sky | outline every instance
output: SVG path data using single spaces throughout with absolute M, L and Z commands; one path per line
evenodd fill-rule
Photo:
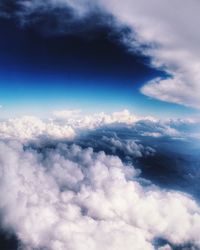
M 86 0 L 83 5 L 77 0 L 74 5 L 69 1 L 60 1 L 56 2 L 48 0 L 45 5 L 38 1 L 18 1 L 2 2 L 0 6 L 0 33 L 1 37 L 0 46 L 0 113 L 2 118 L 24 115 L 36 115 L 42 117 L 48 117 L 53 110 L 80 109 L 87 113 L 102 112 L 112 112 L 118 110 L 128 109 L 137 114 L 165 117 L 178 117 L 198 115 L 198 104 L 190 104 L 191 100 L 195 99 L 175 89 L 173 91 L 170 83 L 174 77 L 173 86 L 177 85 L 175 77 L 179 75 L 179 55 L 177 55 L 177 62 L 168 63 L 168 59 L 157 53 L 165 53 L 158 47 L 165 46 L 165 42 L 152 38 L 146 41 L 144 35 L 143 26 L 150 25 L 147 15 L 142 24 L 135 14 L 136 26 L 141 27 L 141 32 L 134 28 L 132 22 L 120 19 L 117 3 L 113 9 L 113 13 L 105 8 L 110 8 L 110 2 L 105 6 L 104 2 L 96 2 L 100 6 L 90 5 Z M 137 3 L 136 7 L 143 15 L 143 3 Z M 193 85 L 188 79 L 188 85 L 192 91 Z M 184 91 L 185 82 L 179 87 Z M 183 66 L 182 76 L 187 73 Z M 160 15 L 154 17 L 159 22 Z M 163 36 L 168 36 L 168 28 Z M 150 21 L 153 13 L 149 12 Z M 176 43 L 172 38 L 172 46 Z M 129 13 L 126 9 L 127 13 L 126 17 L 129 18 Z M 164 21 L 169 22 L 168 16 Z M 159 28 L 154 32 L 160 32 Z
M 199 31 L 200 17 L 200 2 L 196 0 L 67 0 L 1 0 L 0 5 L 0 246 L 1 250 L 127 250 L 200 250 L 200 233 L 200 119 L 199 115 L 200 103 L 200 35 Z

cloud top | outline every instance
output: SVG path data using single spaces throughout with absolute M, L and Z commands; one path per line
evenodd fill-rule
M 200 225 L 200 208 L 192 198 L 177 192 L 165 191 L 151 185 L 144 187 L 138 181 L 138 171 L 132 166 L 123 164 L 118 157 L 106 155 L 104 152 L 94 153 L 92 148 L 83 149 L 77 145 L 68 146 L 64 144 L 59 144 L 53 148 L 45 148 L 41 151 L 30 149 L 24 149 L 22 144 L 14 142 L 5 143 L 0 142 L 0 153 L 0 196 L 1 200 L 0 209 L 3 227 L 14 232 L 20 240 L 25 249 L 44 248 L 55 250 L 69 249 L 74 250 L 99 250 L 103 249 L 110 250 L 134 249 L 138 250 L 142 249 L 151 250 L 155 249 L 154 239 L 163 238 L 173 245 L 192 243 L 200 247 L 199 235 Z M 166 245 L 164 249 L 171 249 Z
M 130 159 L 137 159 L 156 155 L 156 150 L 133 139 L 119 138 L 112 128 L 130 129 L 131 133 L 136 133 L 141 138 L 145 136 L 166 136 L 172 138 L 183 135 L 178 126 L 193 124 L 194 120 L 168 120 L 164 121 L 151 117 L 139 117 L 132 114 L 127 110 L 107 114 L 103 113 L 86 116 L 76 111 L 68 110 L 54 112 L 52 119 L 44 120 L 29 116 L 0 121 L 0 210 L 1 224 L 2 228 L 16 235 L 20 242 L 22 249 L 75 250 L 103 250 L 131 250 L 134 245 L 134 250 L 150 250 L 157 249 L 155 243 L 157 239 L 164 239 L 168 243 L 160 248 L 169 250 L 175 246 L 191 244 L 200 248 L 199 234 L 200 226 L 200 208 L 193 198 L 177 191 L 163 190 L 155 186 L 148 181 L 140 178 L 140 171 L 133 166 Z M 108 133 L 101 137 L 99 145 L 105 144 L 104 150 L 126 158 L 124 163 L 118 156 L 109 155 L 104 152 L 88 147 L 86 142 L 82 147 L 75 144 L 74 136 L 83 131 L 94 130 L 108 130 Z M 65 141 L 70 138 L 70 142 Z
M 141 136 L 160 137 L 166 136 L 173 138 L 177 138 L 194 136 L 192 126 L 198 127 L 199 121 L 194 119 L 173 119 L 169 120 L 156 118 L 151 116 L 138 116 L 125 109 L 121 111 L 115 112 L 108 114 L 104 112 L 86 115 L 76 110 L 68 110 L 54 111 L 52 117 L 48 119 L 42 119 L 31 116 L 26 116 L 4 120 L 0 121 L 0 139 L 14 139 L 22 142 L 34 140 L 42 141 L 43 140 L 61 140 L 72 139 L 83 132 L 105 127 L 122 127 L 132 129 L 134 133 Z M 134 148 L 134 145 L 127 145 L 127 147 Z M 111 143 L 118 143 L 113 141 Z

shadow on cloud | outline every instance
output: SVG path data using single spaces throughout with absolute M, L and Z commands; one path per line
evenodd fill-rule
M 194 126 L 194 121 L 188 120 L 163 121 L 150 117 L 136 117 L 126 110 L 109 115 L 103 113 L 90 116 L 80 116 L 78 111 L 55 112 L 56 117 L 46 121 L 31 117 L 24 117 L 0 122 L 0 199 L 1 225 L 4 231 L 9 233 L 17 238 L 19 247 L 23 249 L 66 249 L 79 250 L 87 249 L 96 250 L 104 248 L 109 250 L 124 249 L 143 249 L 147 250 L 156 249 L 162 250 L 179 249 L 198 249 L 200 245 L 199 239 L 200 221 L 200 210 L 196 194 L 199 189 L 196 184 L 198 180 L 198 147 L 194 145 L 194 140 L 186 128 L 186 124 Z M 10 244 L 14 242 L 14 238 L 7 242 L 3 232 L 2 243 Z M 183 185 L 193 183 L 193 192 Z M 191 162 L 196 160 L 197 164 L 193 167 Z

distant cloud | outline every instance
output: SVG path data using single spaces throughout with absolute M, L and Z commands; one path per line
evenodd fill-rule
M 22 141 L 37 140 L 35 139 L 44 140 L 52 139 L 59 140 L 72 139 L 83 131 L 93 130 L 94 129 L 112 126 L 119 126 L 131 129 L 138 135 L 144 136 L 159 137 L 165 136 L 175 138 L 180 138 L 190 136 L 197 136 L 198 130 L 190 131 L 190 127 L 194 126 L 199 127 L 199 121 L 194 119 L 170 120 L 160 120 L 154 117 L 148 116 L 139 116 L 132 114 L 127 110 L 123 110 L 118 112 L 114 112 L 110 114 L 103 113 L 97 113 L 89 115 L 85 115 L 77 110 L 64 110 L 60 111 L 53 112 L 53 117 L 46 120 L 31 116 L 25 116 L 18 118 L 14 118 L 0 121 L 0 139 L 16 139 Z M 119 145 L 117 137 L 110 140 L 108 137 L 108 143 L 118 145 L 118 148 L 123 148 L 131 152 L 137 145 L 130 141 L 123 142 L 123 145 Z
M 9 119 L 5 121 L 1 121 L 0 124 L 0 138 L 3 139 L 15 139 L 25 141 L 23 140 L 42 139 L 47 139 L 49 138 L 54 139 L 58 139 L 73 138 L 75 134 L 74 130 L 70 126 L 66 125 L 62 125 L 62 126 L 53 122 L 52 120 L 44 121 L 36 117 L 28 116 L 23 116 L 25 117 Z
M 62 110 L 53 112 L 53 118 L 46 120 L 42 120 L 36 117 L 30 116 L 24 116 L 20 118 L 14 118 L 5 120 L 0 122 L 0 138 L 7 139 L 13 138 L 24 141 L 24 140 L 39 139 L 68 139 L 72 138 L 76 135 L 76 131 L 82 129 L 92 129 L 108 124 L 120 123 L 131 124 L 137 121 L 141 118 L 131 114 L 128 110 L 126 110 L 119 112 L 115 112 L 110 115 L 103 113 L 96 114 L 90 115 L 86 115 L 80 114 L 80 111 L 76 110 Z M 150 117 L 147 118 L 150 119 Z
M 43 1 L 36 0 L 18 1 L 12 1 L 14 7 L 12 9 L 6 2 L 0 5 L 0 13 L 5 16 L 9 15 L 14 17 L 18 16 L 23 24 L 29 23 L 29 19 L 34 22 L 34 14 L 37 15 L 35 19 L 42 18 L 43 14 L 49 13 L 56 16 L 59 21 L 56 27 L 60 28 L 63 32 L 72 29 L 74 22 L 82 21 L 93 15 L 94 13 L 103 16 L 103 22 L 108 22 L 115 30 L 119 29 L 121 37 L 121 41 L 132 51 L 137 51 L 150 57 L 152 66 L 164 70 L 170 77 L 163 79 L 155 79 L 145 85 L 141 88 L 141 92 L 146 95 L 164 101 L 181 104 L 200 109 L 200 101 L 199 97 L 200 89 L 200 75 L 199 71 L 200 65 L 200 43 L 199 26 L 200 20 L 199 13 L 200 3 L 196 0 L 187 1 L 175 0 L 171 4 L 158 0 L 149 1 L 145 0 L 127 0 L 123 1 L 113 0 L 101 0 L 91 1 L 87 0 L 83 1 L 77 0 L 63 0 L 55 1 L 51 0 Z M 120 29 L 125 26 L 129 27 L 129 32 L 124 34 Z M 109 15 L 113 17 L 112 21 L 104 17 Z M 67 14 L 61 11 L 68 10 Z M 87 22 L 86 26 L 91 22 Z
M 11 142 L 0 142 L 0 205 L 1 223 L 4 229 L 13 231 L 20 241 L 24 249 L 73 250 L 133 250 L 144 250 L 154 250 L 154 239 L 161 238 L 174 245 L 183 245 L 189 243 L 200 247 L 199 235 L 200 225 L 200 209 L 197 203 L 190 197 L 182 193 L 162 190 L 152 185 L 144 187 L 138 182 L 138 171 L 132 166 L 123 164 L 119 157 L 106 155 L 104 152 L 94 153 L 92 148 L 83 149 L 76 145 L 68 146 L 61 143 L 54 147 L 38 149 L 24 149 L 22 143 Z M 169 244 L 159 249 L 170 250 Z
M 76 117 L 79 115 L 80 115 L 81 111 L 79 110 L 57 110 L 59 111 L 54 111 L 53 114 L 55 117 L 55 118 L 60 119 L 68 119 Z
M 125 156 L 130 156 L 135 158 L 139 158 L 144 156 L 151 155 L 151 156 L 155 154 L 155 150 L 153 148 L 146 146 L 148 147 L 145 147 L 139 143 L 135 142 L 134 140 L 126 139 L 123 140 L 119 138 L 116 136 L 106 137 L 108 136 L 103 136 L 102 141 L 103 142 L 105 142 L 104 148 L 106 149 L 107 148 L 111 149 L 112 153 L 117 153 L 117 151 L 124 153 Z

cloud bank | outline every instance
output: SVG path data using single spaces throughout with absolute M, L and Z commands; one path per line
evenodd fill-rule
M 200 64 L 200 50 L 199 46 L 200 38 L 198 28 L 200 21 L 198 13 L 200 4 L 197 0 L 187 1 L 176 0 L 171 3 L 164 1 L 154 0 L 150 2 L 145 0 L 140 1 L 134 0 L 128 0 L 122 3 L 118 1 L 112 0 L 105 3 L 106 8 L 116 17 L 119 22 L 129 26 L 131 30 L 129 37 L 125 36 L 124 41 L 130 49 L 135 47 L 144 54 L 150 56 L 154 67 L 163 69 L 171 76 L 166 79 L 156 79 L 150 82 L 141 89 L 142 93 L 147 95 L 164 101 L 168 101 L 193 107 L 200 108 L 200 103 L 198 95 L 200 88 L 199 80 L 200 80 L 199 68 Z
M 24 249 L 43 249 L 62 250 L 66 249 L 75 250 L 102 250 L 120 250 L 124 249 L 147 250 L 156 249 L 154 242 L 157 238 L 164 238 L 169 244 L 159 249 L 172 249 L 169 245 L 183 245 L 189 243 L 200 247 L 199 235 L 200 225 L 200 208 L 193 199 L 181 193 L 162 190 L 152 185 L 142 186 L 138 180 L 138 172 L 132 165 L 126 165 L 116 156 L 110 156 L 102 152 L 94 153 L 92 148 L 83 149 L 76 145 L 68 146 L 61 143 L 54 147 L 38 149 L 25 149 L 21 143 L 12 141 L 0 143 L 0 203 L 1 222 L 4 228 L 16 234 Z
M 62 29 L 62 32 L 66 32 L 73 27 L 74 22 L 83 22 L 92 16 L 102 16 L 101 22 L 110 24 L 121 36 L 121 41 L 128 47 L 130 51 L 137 51 L 151 58 L 151 63 L 153 67 L 160 68 L 166 72 L 169 77 L 165 78 L 157 78 L 148 83 L 141 88 L 141 92 L 146 95 L 164 101 L 171 102 L 197 108 L 200 109 L 199 91 L 200 93 L 200 75 L 199 71 L 200 65 L 200 50 L 199 46 L 200 42 L 199 28 L 200 20 L 199 13 L 200 5 L 199 1 L 195 0 L 188 1 L 176 0 L 172 2 L 155 0 L 150 1 L 144 0 L 126 0 L 122 2 L 117 0 L 102 0 L 90 1 L 86 0 L 82 1 L 78 0 L 61 0 L 57 1 L 51 0 L 44 1 L 36 0 L 32 1 L 28 0 L 24 1 L 19 1 L 11 0 L 12 4 L 4 3 L 0 4 L 1 16 L 18 17 L 23 24 L 32 24 L 48 13 L 56 18 L 58 30 Z M 128 27 L 129 32 L 121 32 L 124 26 Z M 85 22 L 83 29 L 87 28 L 91 22 Z
M 89 115 L 86 115 L 76 110 L 68 110 L 54 111 L 52 117 L 46 120 L 31 116 L 26 116 L 4 120 L 0 121 L 0 139 L 14 139 L 23 142 L 32 140 L 36 140 L 40 141 L 45 140 L 57 140 L 74 139 L 75 137 L 83 132 L 105 127 L 122 127 L 132 129 L 133 133 L 143 136 L 154 137 L 161 137 L 165 136 L 175 138 L 189 137 L 194 136 L 192 131 L 188 132 L 180 127 L 184 127 L 188 128 L 193 125 L 198 126 L 200 121 L 193 119 L 182 119 L 160 120 L 154 117 L 148 116 L 138 116 L 125 109 L 125 110 L 120 111 L 109 114 L 103 112 Z M 131 148 L 134 149 L 135 145 L 130 142 L 126 141 L 124 145 L 119 145 L 117 139 L 108 142 L 112 144 L 118 144 L 119 148 L 122 147 L 131 152 Z
M 46 120 L 42 119 L 32 116 L 25 116 L 18 118 L 13 118 L 2 121 L 0 121 L 0 139 L 17 139 L 22 141 L 34 139 L 64 139 L 72 139 L 78 133 L 82 130 L 94 129 L 105 125 L 116 124 L 114 123 L 132 124 L 141 119 L 156 119 L 152 117 L 147 117 L 145 118 L 136 116 L 132 114 L 127 110 L 124 110 L 119 112 L 115 112 L 111 114 L 100 113 L 89 115 L 85 115 L 81 113 L 77 110 L 62 110 L 60 111 L 54 111 L 52 118 Z
M 156 150 L 134 139 L 134 133 L 140 137 L 165 136 L 172 138 L 183 136 L 178 127 L 195 122 L 191 120 L 170 120 L 162 121 L 152 117 L 139 117 L 126 110 L 109 114 L 102 113 L 86 116 L 75 110 L 64 110 L 60 111 L 54 111 L 51 119 L 45 120 L 29 116 L 0 121 L 0 222 L 3 229 L 15 235 L 20 242 L 20 247 L 25 250 L 36 249 L 61 250 L 103 250 L 128 250 L 133 248 L 137 250 L 171 250 L 175 246 L 186 248 L 188 244 L 195 247 L 200 248 L 199 234 L 200 226 L 200 207 L 192 197 L 180 192 L 161 189 L 140 177 L 141 171 L 132 165 L 132 160 L 155 155 Z M 82 139 L 82 146 L 78 145 L 79 141 L 76 137 L 92 130 L 98 134 L 99 129 L 100 136 L 96 149 L 91 136 L 91 141 L 87 137 L 88 144 Z M 115 133 L 115 128 L 124 133 L 129 130 L 133 135 L 132 139 L 124 137 L 120 138 Z M 159 245 L 155 242 L 159 239 L 164 239 L 166 243 Z M 113 156 L 98 150 L 98 145 Z M 124 163 L 116 154 L 123 158 Z
M 23 141 L 27 140 L 36 139 L 49 139 L 47 138 L 56 139 L 64 139 L 68 138 L 69 139 L 74 137 L 75 136 L 75 132 L 72 127 L 66 124 L 59 125 L 59 124 L 54 122 L 51 120 L 45 121 L 33 116 L 23 116 L 25 117 L 9 119 L 4 121 L 0 121 L 0 138 L 3 139 L 15 139 Z

